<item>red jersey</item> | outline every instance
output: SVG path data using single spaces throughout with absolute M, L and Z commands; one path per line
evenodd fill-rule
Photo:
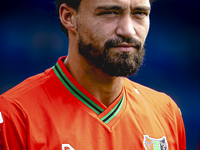
M 15 87 L 0 96 L 0 150 L 79 150 L 142 150 L 186 150 L 185 132 L 181 114 L 176 104 L 170 97 L 163 93 L 158 92 L 124 78 L 123 90 L 116 100 L 108 107 L 105 106 L 79 84 L 71 75 L 65 67 L 63 62 L 64 56 L 58 60 L 56 65 L 42 73 L 27 79 Z

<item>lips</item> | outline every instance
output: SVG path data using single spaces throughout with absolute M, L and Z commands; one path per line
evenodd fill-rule
M 123 52 L 129 52 L 135 50 L 135 46 L 136 45 L 127 43 L 123 43 L 121 44 L 117 44 L 113 46 L 113 48 L 117 48 L 119 50 Z

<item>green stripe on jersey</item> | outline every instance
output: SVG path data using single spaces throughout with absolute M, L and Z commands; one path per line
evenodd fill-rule
M 53 69 L 54 71 L 57 76 L 66 88 L 77 98 L 87 106 L 99 115 L 100 114 L 104 111 L 104 110 L 90 99 L 85 95 L 77 88 L 73 85 L 73 83 L 69 80 L 60 67 L 58 63 L 53 67 Z
M 109 122 L 117 115 L 121 108 L 123 104 L 124 98 L 124 94 L 121 99 L 115 107 L 107 114 L 103 117 L 100 119 L 106 124 Z

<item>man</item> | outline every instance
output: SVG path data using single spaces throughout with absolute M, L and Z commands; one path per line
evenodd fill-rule
M 33 150 L 60 150 L 73 149 L 80 150 L 130 150 L 134 149 L 139 150 L 186 150 L 184 127 L 180 111 L 172 99 L 166 95 L 143 86 L 127 79 L 126 76 L 134 74 L 142 63 L 144 52 L 144 44 L 149 28 L 149 17 L 151 6 L 149 0 L 81 0 L 77 1 L 65 0 L 56 0 L 62 28 L 69 38 L 69 52 L 67 57 L 61 57 L 58 61 L 55 66 L 38 75 L 31 77 L 0 96 L 0 150 L 24 150 L 28 149 Z

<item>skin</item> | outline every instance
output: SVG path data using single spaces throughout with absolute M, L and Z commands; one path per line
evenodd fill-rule
M 99 69 L 89 63 L 83 56 L 79 54 L 78 45 L 79 35 L 81 35 L 84 43 L 88 44 L 92 42 L 99 45 L 102 48 L 107 40 L 112 39 L 119 37 L 130 38 L 132 37 L 138 40 L 144 45 L 146 37 L 148 33 L 149 29 L 149 21 L 150 5 L 149 0 L 82 0 L 77 13 L 75 10 L 63 3 L 60 8 L 60 19 L 65 28 L 67 28 L 69 33 L 69 51 L 68 56 L 64 63 L 66 67 L 75 79 L 88 91 L 96 98 L 100 101 L 106 106 L 108 106 L 118 97 L 122 90 L 124 77 L 113 77 L 106 74 Z M 132 45 L 125 42 L 109 49 L 109 50 L 113 54 L 121 51 L 134 54 L 136 50 L 133 45 Z

